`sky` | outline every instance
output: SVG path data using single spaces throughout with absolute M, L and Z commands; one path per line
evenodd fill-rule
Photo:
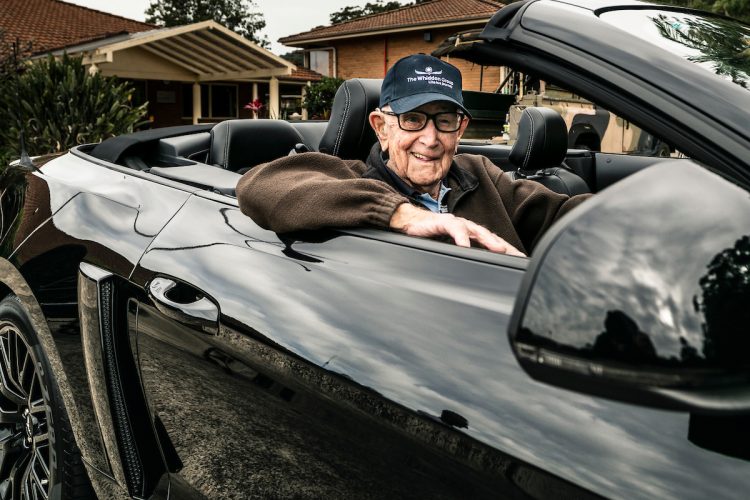
M 286 36 L 310 30 L 316 26 L 329 24 L 329 14 L 347 6 L 364 6 L 368 0 L 253 0 L 260 12 L 264 14 L 266 26 L 262 33 L 266 35 L 271 43 L 271 51 L 279 55 L 296 49 L 278 44 L 277 39 Z M 65 0 L 67 2 L 141 21 L 145 20 L 145 11 L 150 4 L 150 0 Z M 401 0 L 402 4 L 410 3 Z

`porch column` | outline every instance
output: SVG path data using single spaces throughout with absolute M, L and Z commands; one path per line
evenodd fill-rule
M 274 119 L 280 119 L 280 104 L 279 83 L 278 79 L 274 76 L 272 76 L 269 82 L 269 105 L 269 118 Z
M 259 98 L 258 97 L 258 84 L 253 82 L 252 87 L 252 101 L 254 101 Z M 257 111 L 253 111 L 253 118 L 257 119 L 258 117 Z
M 194 82 L 192 87 L 193 107 L 193 111 L 192 124 L 198 124 L 199 119 L 202 115 L 201 102 L 201 88 L 199 82 Z
M 310 84 L 309 80 L 302 88 L 301 90 L 301 94 L 303 99 L 303 104 L 306 97 L 307 92 L 307 88 Z M 301 119 L 304 120 L 308 120 L 308 112 L 307 108 L 303 107 L 302 108 L 302 115 Z
M 96 63 L 92 63 L 88 69 L 89 74 L 92 76 L 97 75 L 95 74 L 99 73 L 99 69 Z

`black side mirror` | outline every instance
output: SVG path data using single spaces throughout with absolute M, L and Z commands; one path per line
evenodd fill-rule
M 539 381 L 585 393 L 639 404 L 716 416 L 750 415 L 750 193 L 687 160 L 676 160 L 668 165 L 655 166 L 633 175 L 597 195 L 560 221 L 538 245 L 520 290 L 509 329 L 510 343 L 524 371 Z

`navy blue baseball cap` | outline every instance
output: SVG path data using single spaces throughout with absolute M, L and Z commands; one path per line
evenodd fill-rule
M 379 104 L 381 108 L 389 104 L 394 112 L 400 114 L 414 109 L 424 104 L 435 101 L 446 101 L 456 104 L 467 116 L 471 117 L 463 103 L 461 73 L 456 67 L 437 58 L 426 54 L 416 54 L 399 59 L 388 71 L 382 83 Z

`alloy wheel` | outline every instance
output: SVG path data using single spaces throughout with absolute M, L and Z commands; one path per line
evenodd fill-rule
M 49 499 L 51 456 L 49 425 L 51 420 L 48 406 L 45 400 L 45 390 L 39 364 L 31 348 L 15 324 L 5 321 L 0 324 L 0 478 L 4 478 L 0 484 L 0 499 Z

